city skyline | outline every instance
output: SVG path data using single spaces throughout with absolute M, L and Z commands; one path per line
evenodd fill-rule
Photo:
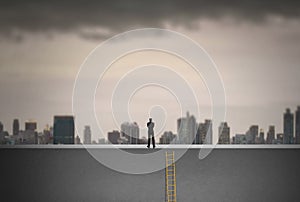
M 138 144 L 145 143 L 146 135 L 140 135 L 140 128 L 138 123 L 134 122 L 124 122 L 121 124 L 119 129 L 112 129 L 105 134 L 102 138 L 93 139 L 92 133 L 90 125 L 86 125 L 83 131 L 75 131 L 74 118 L 72 115 L 56 116 L 55 114 L 54 119 L 53 126 L 47 124 L 44 129 L 44 133 L 46 132 L 48 143 L 52 143 L 49 139 L 50 132 L 52 129 L 52 133 L 53 144 L 82 144 L 96 144 L 101 142 L 104 143 L 102 139 L 109 141 L 113 144 Z M 292 113 L 289 107 L 286 110 L 283 114 L 283 125 L 284 131 L 277 131 L 275 125 L 270 124 L 267 131 L 259 125 L 250 125 L 248 130 L 242 133 L 230 133 L 232 126 L 227 122 L 221 122 L 218 128 L 218 144 L 299 144 L 300 110 L 300 106 Z M 159 138 L 159 143 L 164 144 L 168 144 L 172 142 L 174 144 L 212 144 L 212 120 L 208 119 L 198 122 L 193 115 L 188 110 L 185 117 L 179 117 L 177 120 L 177 133 L 172 133 L 176 131 L 166 129 L 166 130 L 160 133 L 155 133 L 155 137 Z M 37 129 L 38 121 L 30 119 L 24 122 L 24 131 L 20 125 L 19 119 L 13 119 L 12 128 L 12 133 L 10 134 L 6 131 L 4 126 L 0 120 L 0 133 L 3 137 L 5 133 L 11 137 L 15 137 L 21 133 L 23 138 L 27 137 L 27 144 L 44 144 L 45 140 L 39 141 L 38 137 L 40 133 Z M 60 138 L 64 136 L 69 139 L 73 133 L 71 141 L 67 140 L 66 143 L 56 140 L 56 137 Z M 60 125 L 59 128 L 60 132 L 56 132 L 58 127 L 58 123 L 66 123 L 67 125 Z M 36 133 L 33 140 L 28 140 L 30 139 L 29 135 Z M 58 137 L 55 133 L 59 134 Z

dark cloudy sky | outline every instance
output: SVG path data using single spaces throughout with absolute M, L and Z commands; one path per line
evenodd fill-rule
M 72 114 L 72 91 L 76 76 L 80 66 L 88 54 L 101 42 L 118 33 L 138 28 L 152 27 L 165 28 L 183 33 L 197 42 L 207 51 L 216 63 L 222 76 L 225 86 L 228 106 L 227 115 L 227 120 L 232 129 L 232 134 L 245 132 L 250 124 L 258 124 L 266 131 L 269 124 L 275 124 L 278 133 L 282 131 L 282 114 L 286 107 L 290 107 L 293 111 L 300 102 L 300 84 L 299 80 L 300 72 L 300 5 L 299 1 L 257 1 L 248 1 L 244 0 L 227 2 L 219 0 L 209 1 L 143 1 L 139 0 L 127 1 L 118 0 L 106 1 L 45 1 L 41 0 L 15 1 L 1 1 L 0 16 L 0 121 L 4 123 L 7 130 L 11 132 L 12 118 L 19 118 L 22 123 L 28 119 L 37 119 L 40 130 L 47 124 L 52 124 L 53 114 Z M 134 57 L 125 59 L 123 64 L 119 63 L 122 71 L 117 70 L 108 72 L 105 82 L 108 89 L 113 88 L 113 81 L 118 80 L 125 68 L 130 69 L 131 65 L 152 60 L 154 56 L 162 61 L 168 62 L 168 56 L 160 56 L 155 53 L 141 53 Z M 144 106 L 154 106 L 156 101 L 140 105 L 143 94 L 139 94 L 135 100 L 136 108 L 132 111 L 133 119 L 143 126 L 147 114 L 143 114 Z M 168 117 L 165 129 L 176 131 L 175 115 Z M 196 120 L 201 121 L 209 116 L 209 111 L 204 101 L 202 110 Z M 98 111 L 99 117 L 107 111 L 99 106 Z M 117 128 L 117 126 L 108 124 L 106 130 Z M 99 102 L 110 98 L 99 96 Z M 200 98 L 205 96 L 199 88 Z M 177 62 L 168 64 L 176 66 L 181 62 Z M 194 77 L 187 72 L 185 76 Z M 163 105 L 162 99 L 157 102 Z M 135 58 L 144 58 L 139 60 Z

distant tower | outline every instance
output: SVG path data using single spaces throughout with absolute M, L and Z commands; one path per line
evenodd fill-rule
M 258 140 L 258 144 L 265 144 L 264 131 L 263 129 L 260 129 Z
M 84 144 L 91 144 L 91 131 L 90 126 L 85 126 L 84 133 Z
M 131 135 L 132 133 L 130 143 L 133 144 L 138 144 L 139 136 L 139 127 L 137 123 L 135 121 L 133 124 L 132 122 L 131 129 Z
M 138 144 L 139 136 L 139 127 L 137 123 L 136 122 L 132 123 L 131 123 L 126 122 L 121 124 L 121 133 L 122 137 L 124 137 L 129 141 L 126 143 L 131 144 Z
M 247 144 L 255 144 L 255 141 L 258 136 L 258 133 L 259 129 L 258 125 L 251 125 L 249 129 L 246 133 L 246 138 Z
M 228 122 L 222 122 L 219 127 L 219 139 L 218 144 L 230 144 L 230 128 L 227 123 Z
M 119 142 L 118 142 L 120 138 L 120 132 L 116 130 L 115 130 L 111 132 L 108 132 L 108 136 L 107 134 L 108 138 L 108 141 L 112 144 L 119 144 Z
M 4 127 L 1 121 L 0 124 L 0 133 L 2 133 L 4 129 Z
M 197 131 L 196 135 L 195 144 L 201 144 L 205 143 L 202 141 L 205 140 L 206 134 L 205 129 L 205 125 L 204 123 L 200 123 L 199 122 Z
M 297 110 L 295 114 L 295 120 L 296 118 L 295 123 L 296 127 L 295 128 L 296 132 L 295 137 L 296 135 L 296 139 L 295 143 L 298 144 L 300 144 L 300 105 L 299 107 L 298 105 Z
M 181 144 L 191 144 L 196 141 L 197 126 L 195 117 L 193 115 L 191 116 L 190 117 L 189 113 L 188 111 L 186 117 L 180 118 L 177 121 L 177 132 L 179 140 Z
M 206 119 L 204 123 L 205 135 L 203 140 L 203 144 L 212 144 L 212 137 L 213 133 L 212 128 L 212 120 L 208 119 Z
M 294 117 L 289 108 L 287 108 L 285 113 L 284 114 L 284 132 L 283 143 L 286 144 L 291 144 L 293 143 L 293 139 L 294 135 L 293 136 L 294 130 L 294 125 L 293 120 L 294 122 Z
M 55 116 L 54 119 L 54 126 L 53 143 L 56 144 L 74 144 L 74 117 L 72 116 Z
M 269 129 L 267 133 L 267 138 L 266 143 L 269 144 L 273 144 L 275 139 L 275 126 L 271 125 L 270 127 L 269 125 Z
M 18 119 L 14 119 L 13 122 L 13 135 L 18 135 L 20 129 L 19 126 L 19 120 Z

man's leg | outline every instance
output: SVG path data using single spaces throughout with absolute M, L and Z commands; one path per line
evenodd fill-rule
M 152 140 L 153 148 L 155 148 L 155 140 L 154 136 L 152 136 Z
M 148 137 L 148 144 L 147 146 L 149 149 L 150 145 L 150 137 Z

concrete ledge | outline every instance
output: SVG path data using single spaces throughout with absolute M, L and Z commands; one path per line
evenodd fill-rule
M 0 145 L 0 149 L 147 149 L 145 145 L 118 145 L 106 144 L 108 145 L 103 144 L 105 145 Z M 161 145 L 157 144 L 156 149 L 199 149 L 203 148 L 224 149 L 300 149 L 300 144 L 298 145 L 294 144 L 288 145 L 256 145 L 258 144 L 250 145 L 196 145 L 186 145 L 182 144 L 166 145 Z

